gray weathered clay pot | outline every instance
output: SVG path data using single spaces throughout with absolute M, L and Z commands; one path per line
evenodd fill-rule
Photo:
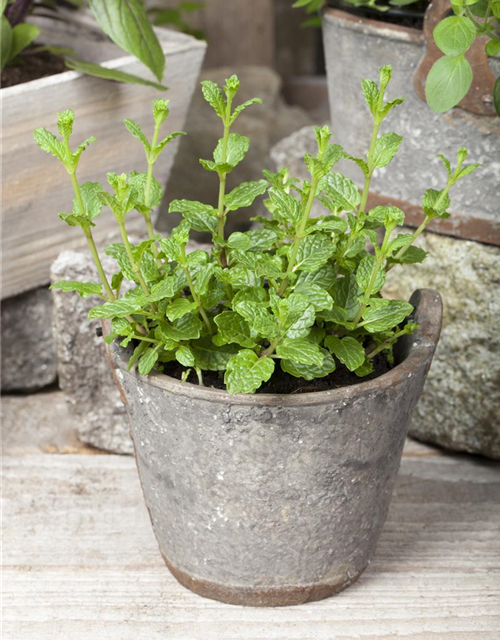
M 412 294 L 415 320 L 421 327 L 417 333 L 402 340 L 396 355 L 399 364 L 380 378 L 349 387 L 299 395 L 230 395 L 226 392 L 184 383 L 159 373 L 141 377 L 134 371 L 127 373 L 128 353 L 115 344 L 109 349 L 116 376 L 128 411 L 139 473 L 153 527 L 162 554 L 173 575 L 184 585 L 200 595 L 230 603 L 258 606 L 294 605 L 324 598 L 343 590 L 358 578 L 370 561 L 384 523 L 412 411 L 420 395 L 440 333 L 442 309 L 440 295 L 435 291 L 423 289 Z

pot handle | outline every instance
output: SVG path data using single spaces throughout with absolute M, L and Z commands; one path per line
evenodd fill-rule
M 486 36 L 478 36 L 465 55 L 472 67 L 473 73 L 473 79 L 469 92 L 457 106 L 474 114 L 494 116 L 495 112 L 492 101 L 492 95 L 495 78 L 488 64 L 488 57 L 485 52 L 484 47 L 488 40 Z M 448 0 L 432 0 L 425 13 L 423 30 L 425 41 L 425 51 L 414 77 L 414 87 L 418 96 L 425 102 L 425 83 L 429 72 L 434 62 L 443 55 L 435 43 L 433 37 L 433 31 L 437 24 L 451 12 L 451 7 Z

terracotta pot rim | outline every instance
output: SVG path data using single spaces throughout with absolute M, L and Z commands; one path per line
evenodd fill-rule
M 366 35 L 371 35 L 399 41 L 409 42 L 418 45 L 424 45 L 424 35 L 423 30 L 363 17 L 352 14 L 343 10 L 330 7 L 325 7 L 322 11 L 322 19 L 340 23 L 342 27 L 354 31 L 358 31 Z
M 236 398 L 239 405 L 248 405 L 257 407 L 286 405 L 291 406 L 346 404 L 363 396 L 393 388 L 404 383 L 408 377 L 415 375 L 427 363 L 429 351 L 434 349 L 439 339 L 442 316 L 442 301 L 439 293 L 431 289 L 417 289 L 409 300 L 414 306 L 415 319 L 421 326 L 413 335 L 405 336 L 398 345 L 403 352 L 402 361 L 386 373 L 372 380 L 341 388 L 300 394 L 260 394 L 248 395 L 244 394 L 230 395 L 224 390 L 203 387 L 176 379 L 161 373 L 154 372 L 145 377 L 139 376 L 135 366 L 128 374 L 144 380 L 148 384 L 172 393 L 216 403 L 234 405 Z M 129 351 L 120 347 L 116 342 L 110 348 L 111 359 L 117 370 L 126 371 Z

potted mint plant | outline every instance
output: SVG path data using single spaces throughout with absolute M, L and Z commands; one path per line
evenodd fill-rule
M 110 149 L 114 146 L 117 159 L 133 153 L 133 146 L 115 148 L 119 137 L 112 115 L 129 115 L 139 121 L 145 116 L 143 107 L 169 87 L 169 96 L 175 102 L 171 117 L 177 127 L 182 128 L 207 44 L 189 36 L 168 30 L 152 28 L 141 1 L 90 0 L 93 15 L 83 10 L 58 9 L 57 15 L 52 15 L 46 3 L 20 0 L 8 3 L 4 0 L 2 4 L 2 81 L 9 73 L 20 74 L 23 82 L 14 86 L 3 85 L 1 90 L 3 118 L 2 161 L 5 180 L 16 187 L 3 193 L 2 205 L 3 299 L 49 282 L 49 267 L 63 247 L 79 248 L 82 243 L 62 229 L 58 231 L 53 227 L 52 206 L 62 207 L 71 194 L 71 185 L 62 188 L 54 179 L 51 165 L 32 158 L 32 123 L 48 122 L 61 100 L 80 105 L 81 111 L 80 127 L 90 135 L 90 122 L 102 142 Z M 106 170 L 107 158 L 99 152 L 84 170 L 86 180 L 95 180 Z M 157 178 L 165 184 L 175 154 L 171 153 L 157 165 Z M 60 73 L 37 78 L 29 74 L 32 67 L 43 75 L 53 70 Z M 105 221 L 97 235 L 100 240 L 111 231 Z M 65 54 L 67 69 L 61 58 L 54 58 L 54 52 Z M 165 56 L 170 62 L 164 78 Z M 32 231 L 28 238 L 24 232 L 27 227 Z M 34 8 L 39 10 L 33 14 L 25 12 Z M 36 37 L 35 46 L 29 45 Z
M 95 258 L 101 283 L 60 281 L 51 286 L 100 300 L 88 316 L 103 319 L 110 358 L 130 419 L 136 459 L 152 523 L 164 560 L 180 582 L 199 594 L 231 603 L 265 606 L 296 604 L 333 595 L 355 581 L 371 560 L 385 517 L 411 413 L 421 392 L 441 329 L 440 294 L 429 290 L 416 291 L 410 301 L 383 298 L 380 293 L 387 271 L 422 261 L 426 254 L 412 244 L 432 218 L 448 216 L 450 188 L 479 165 L 465 165 L 467 150 L 460 148 L 455 167 L 443 156 L 442 186 L 424 192 L 421 224 L 414 233 L 397 233 L 405 214 L 395 206 L 366 207 L 372 174 L 392 162 L 402 138 L 394 133 L 379 134 L 379 126 L 402 99 L 384 100 L 391 67 L 382 67 L 379 84 L 365 79 L 362 88 L 374 122 L 372 140 L 366 157 L 354 157 L 333 141 L 328 127 L 316 128 L 317 154 L 304 157 L 310 178 L 299 182 L 284 169 L 226 191 L 226 178 L 244 159 L 250 140 L 230 130 L 241 111 L 261 102 L 256 98 L 237 106 L 238 77 L 229 78 L 222 90 L 211 81 L 202 82 L 204 96 L 221 120 L 221 134 L 211 158 L 199 161 L 219 184 L 218 202 L 171 201 L 170 212 L 180 212 L 184 219 L 166 239 L 154 233 L 149 224 L 151 212 L 161 199 L 161 188 L 154 178 L 154 167 L 164 149 L 180 132 L 159 135 L 169 109 L 163 100 L 154 101 L 154 137 L 147 138 L 137 123 L 126 119 L 125 126 L 143 145 L 148 165 L 147 173 L 107 174 L 108 187 L 78 180 L 82 146 L 70 150 L 74 113 L 68 110 L 58 115 L 61 140 L 43 128 L 34 132 L 40 148 L 58 157 L 70 175 L 75 195 L 72 211 L 59 215 L 68 225 L 80 227 Z M 118 264 L 116 274 L 108 282 L 93 243 L 93 229 L 103 208 L 116 219 L 123 240 L 105 250 Z M 263 195 L 270 215 L 257 218 L 259 226 L 246 232 L 225 233 L 226 219 Z M 334 167 L 343 156 L 359 164 L 367 177 L 362 192 Z M 126 224 L 132 209 L 144 216 L 149 237 L 134 246 L 129 240 Z M 191 229 L 211 234 L 212 249 L 185 252 Z M 314 201 L 324 206 L 324 216 L 310 217 Z M 123 281 L 131 283 L 121 295 Z

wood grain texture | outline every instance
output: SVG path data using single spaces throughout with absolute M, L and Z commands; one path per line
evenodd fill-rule
M 498 505 L 500 465 L 472 457 L 440 454 L 439 450 L 413 443 L 406 451 L 391 507 L 374 562 L 354 586 L 334 598 L 293 608 L 265 609 L 235 607 L 203 599 L 182 588 L 164 567 L 155 542 L 132 459 L 118 456 L 30 455 L 5 459 L 4 640 L 373 640 L 404 638 L 415 640 L 498 640 L 500 627 L 500 511 Z
M 151 133 L 151 103 L 157 96 L 171 99 L 171 115 L 165 127 L 165 132 L 182 129 L 203 57 L 206 45 L 187 36 L 166 30 L 157 30 L 167 61 L 167 68 L 164 81 L 170 88 L 166 94 L 148 87 L 104 81 L 71 71 L 1 90 L 3 118 L 2 137 L 3 188 L 2 193 L 2 256 L 3 278 L 2 299 L 49 282 L 50 265 L 62 249 L 81 249 L 86 242 L 80 229 L 69 227 L 59 220 L 57 213 L 70 211 L 73 197 L 71 184 L 62 165 L 53 157 L 39 150 L 33 139 L 33 129 L 43 126 L 56 131 L 56 112 L 72 107 L 76 114 L 74 142 L 78 144 L 92 134 L 98 139 L 83 154 L 78 173 L 80 181 L 105 181 L 106 172 L 145 171 L 146 165 L 142 146 L 124 129 L 123 120 L 127 116 L 142 123 L 147 134 Z M 73 26 L 44 19 L 43 32 L 51 44 L 74 47 L 84 57 L 136 75 L 145 75 L 144 67 L 134 58 L 103 39 L 102 35 L 91 30 L 85 17 Z M 160 183 L 165 183 L 178 147 L 174 141 L 156 164 L 155 174 Z M 109 211 L 105 211 L 96 226 L 96 238 L 99 243 L 116 227 L 115 220 Z M 142 230 L 144 222 L 139 214 L 131 213 L 130 230 Z

